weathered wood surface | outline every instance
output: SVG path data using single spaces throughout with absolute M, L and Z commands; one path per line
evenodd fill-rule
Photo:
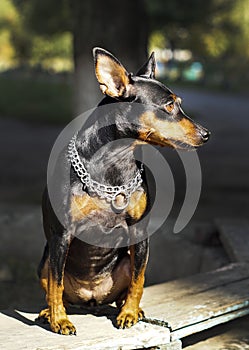
M 171 333 L 171 340 L 173 341 L 176 339 L 181 339 L 191 334 L 199 333 L 200 332 L 221 324 L 226 323 L 230 321 L 249 314 L 249 308 L 244 308 L 233 312 L 229 312 L 228 314 L 221 315 L 217 317 L 211 318 L 205 321 L 185 327 L 176 330 Z
M 237 317 L 242 316 L 239 311 L 243 309 L 243 315 L 249 312 L 249 264 L 232 264 L 214 271 L 196 275 L 189 278 L 178 280 L 147 288 L 144 294 L 143 303 L 146 314 L 150 318 L 168 322 L 172 329 L 173 333 L 184 336 L 192 334 L 213 326 L 214 322 L 208 321 L 216 318 L 215 324 L 223 323 Z M 206 322 L 205 327 L 196 326 L 203 322 Z M 181 333 L 179 329 L 185 329 Z M 219 320 L 217 319 L 222 316 Z
M 191 277 L 157 285 L 146 288 L 143 296 L 142 305 L 146 314 L 147 322 L 140 322 L 129 330 L 120 330 L 114 327 L 117 309 L 111 307 L 101 308 L 93 315 L 89 309 L 73 309 L 69 317 L 77 327 L 77 336 L 62 336 L 54 334 L 48 330 L 48 326 L 42 327 L 33 321 L 39 312 L 33 313 L 17 311 L 7 312 L 0 314 L 0 338 L 1 350 L 23 349 L 50 350 L 60 349 L 67 350 L 126 350 L 163 345 L 162 349 L 182 349 L 179 342 L 170 342 L 186 336 L 203 330 L 238 317 L 249 314 L 249 263 L 234 263 L 215 271 L 195 275 Z M 167 321 L 172 329 L 166 327 Z
M 218 230 L 220 234 L 220 239 L 227 254 L 232 262 L 249 262 L 249 221 L 243 220 L 216 219 L 216 225 Z
M 0 346 L 1 350 L 22 350 L 26 349 L 31 350 L 115 350 L 127 350 L 154 346 L 160 344 L 168 344 L 170 340 L 169 330 L 155 325 L 148 324 L 141 322 L 129 329 L 123 330 L 118 329 L 113 326 L 112 321 L 114 313 L 109 313 L 108 318 L 104 316 L 94 316 L 89 314 L 83 315 L 77 314 L 69 315 L 70 319 L 75 325 L 77 329 L 77 336 L 62 336 L 50 332 L 48 326 L 41 328 L 34 320 L 38 314 L 16 311 L 16 315 L 13 311 L 12 315 L 0 314 Z

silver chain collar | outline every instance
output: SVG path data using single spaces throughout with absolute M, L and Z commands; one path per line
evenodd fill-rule
M 105 199 L 109 202 L 111 202 L 114 208 L 118 210 L 122 210 L 128 206 L 131 195 L 140 187 L 143 181 L 141 175 L 143 171 L 143 167 L 141 164 L 141 169 L 137 171 L 135 177 L 126 184 L 119 186 L 107 186 L 96 181 L 92 179 L 90 174 L 89 174 L 81 161 L 76 147 L 77 132 L 72 138 L 69 143 L 68 148 L 68 157 L 73 168 L 80 179 L 83 185 L 89 189 L 92 192 L 96 193 L 100 198 Z M 115 203 L 118 195 L 122 195 L 124 198 L 124 204 L 121 206 Z

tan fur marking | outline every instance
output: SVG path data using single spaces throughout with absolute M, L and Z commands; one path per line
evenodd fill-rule
M 173 140 L 183 142 L 192 146 L 197 146 L 199 143 L 199 139 L 196 132 L 196 128 L 192 122 L 185 118 L 179 121 L 169 121 L 158 118 L 155 113 L 151 112 L 146 112 L 140 116 L 140 122 L 142 126 L 141 130 L 139 134 L 139 138 L 143 141 L 163 146 L 167 145 L 174 146 L 174 144 L 169 140 Z
M 48 275 L 47 276 L 47 281 L 44 285 L 45 277 L 45 271 L 43 269 L 44 277 L 42 277 L 44 286 L 47 290 L 46 298 L 47 298 L 48 307 L 40 312 L 39 317 L 41 318 L 45 318 L 49 321 L 50 325 L 52 331 L 56 333 L 67 334 L 75 333 L 76 331 L 75 327 L 69 320 L 67 316 L 63 301 L 63 290 L 64 292 L 63 279 L 61 284 L 58 284 L 52 273 L 48 262 L 48 266 L 47 271 Z
M 71 214 L 73 221 L 77 221 L 90 214 L 92 211 L 106 208 L 107 206 L 106 202 L 103 200 L 95 198 L 91 198 L 88 194 L 86 194 L 82 196 L 77 195 L 73 195 L 71 199 Z
M 143 293 L 143 289 L 145 277 L 144 278 L 147 260 L 138 275 L 135 279 L 135 270 L 134 266 L 135 258 L 134 246 L 131 246 L 130 248 L 131 266 L 132 276 L 130 285 L 127 294 L 125 302 L 117 318 L 117 324 L 122 328 L 126 327 L 130 327 L 134 324 L 138 322 L 138 320 L 144 316 L 144 314 L 142 310 L 139 306 L 141 298 Z
M 145 192 L 139 191 L 137 191 L 133 193 L 130 199 L 129 206 L 128 204 L 127 211 L 128 213 L 133 219 L 138 220 L 141 218 L 146 208 L 147 201 L 147 197 Z
M 71 214 L 73 221 L 78 221 L 95 211 L 106 209 L 110 209 L 110 204 L 103 200 L 96 198 L 92 198 L 86 194 L 82 196 L 73 195 L 71 199 Z M 131 217 L 136 220 L 140 219 L 144 212 L 146 208 L 146 194 L 141 191 L 135 191 L 132 195 L 130 199 L 129 204 L 126 210 Z M 118 196 L 117 200 L 117 204 L 123 204 L 123 196 Z
M 182 100 L 181 98 L 173 93 L 174 94 L 169 95 L 171 96 L 168 96 L 172 98 L 174 102 L 179 102 L 177 103 L 181 104 Z
M 50 319 L 50 324 L 52 331 L 56 332 L 60 332 L 63 334 L 68 334 L 76 331 L 73 325 L 68 319 L 65 308 L 63 302 L 63 293 L 64 289 L 63 282 L 60 286 L 55 279 L 52 274 L 51 269 L 49 269 L 49 278 L 47 298 L 47 302 L 49 307 Z
M 48 286 L 48 260 L 47 258 L 46 262 L 45 262 L 41 272 L 40 282 L 41 286 L 47 294 Z
M 49 268 L 49 279 L 47 297 L 47 301 L 50 308 L 51 316 L 52 319 L 57 319 L 61 318 L 66 317 L 65 309 L 63 304 L 62 297 L 64 288 L 63 284 L 59 285 L 53 276 L 51 271 Z
M 185 118 L 183 118 L 179 123 L 184 130 L 186 130 L 187 134 L 193 134 L 194 136 L 196 129 L 196 128 L 193 123 L 189 120 Z

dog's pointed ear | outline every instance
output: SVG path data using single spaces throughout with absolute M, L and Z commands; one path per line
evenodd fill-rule
M 100 88 L 103 93 L 112 97 L 117 98 L 125 95 L 130 81 L 129 75 L 126 70 L 116 57 L 115 58 L 112 54 L 105 50 L 97 47 L 93 49 L 93 54 L 95 67 L 95 71 L 97 79 L 100 85 Z
M 153 51 L 150 56 L 146 62 L 139 70 L 136 74 L 138 76 L 142 76 L 148 78 L 155 79 L 155 72 L 156 66 L 155 55 Z

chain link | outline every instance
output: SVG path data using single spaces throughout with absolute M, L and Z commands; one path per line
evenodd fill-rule
M 77 132 L 72 138 L 69 143 L 68 148 L 68 157 L 73 168 L 83 184 L 85 186 L 91 191 L 96 193 L 99 197 L 107 200 L 108 201 L 114 201 L 118 194 L 124 194 L 128 199 L 131 197 L 132 193 L 136 191 L 141 185 L 143 181 L 141 175 L 143 171 L 143 165 L 141 165 L 141 169 L 137 171 L 135 177 L 126 184 L 121 186 L 107 186 L 96 181 L 92 179 L 90 175 L 87 171 L 80 159 L 76 146 Z

